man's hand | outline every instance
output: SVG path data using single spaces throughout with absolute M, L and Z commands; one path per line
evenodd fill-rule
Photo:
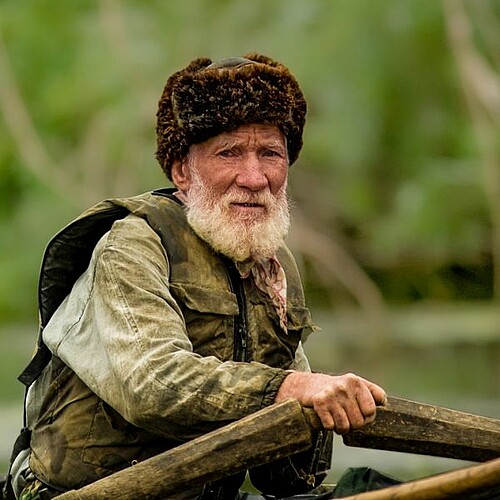
M 335 376 L 318 373 L 291 372 L 284 380 L 276 396 L 276 403 L 291 398 L 297 399 L 304 406 L 313 408 L 320 419 L 325 429 L 333 430 L 340 435 L 359 428 L 375 419 L 377 405 L 383 405 L 386 401 L 386 393 L 382 388 L 375 384 L 354 374 Z

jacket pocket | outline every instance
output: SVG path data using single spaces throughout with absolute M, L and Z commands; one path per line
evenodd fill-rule
M 299 334 L 301 340 L 304 341 L 308 337 L 310 333 L 319 331 L 320 329 L 317 325 L 313 323 L 311 312 L 307 307 L 294 305 L 289 304 L 287 312 L 288 330 Z
M 203 288 L 189 283 L 171 283 L 171 292 L 176 299 L 183 313 L 189 337 L 195 352 L 203 356 L 214 356 L 223 361 L 232 359 L 234 318 L 239 312 L 236 296 L 232 293 L 223 289 Z
M 223 289 L 215 289 L 205 288 L 190 284 L 184 283 L 172 283 L 170 287 L 173 295 L 178 299 L 178 302 L 183 303 L 190 309 L 203 313 L 212 313 L 226 315 L 238 315 L 238 306 L 235 294 Z
M 309 310 L 304 306 L 288 303 L 287 312 L 287 327 L 286 332 L 281 328 L 278 315 L 274 306 L 269 300 L 258 304 L 254 303 L 252 309 L 254 320 L 252 331 L 253 348 L 252 346 L 253 360 L 267 364 L 274 367 L 288 369 L 294 361 L 297 348 L 304 335 L 314 327 Z
M 305 305 L 288 302 L 287 305 L 287 333 L 295 338 L 299 340 L 303 340 L 312 332 L 320 329 L 313 323 L 311 313 L 309 309 Z M 273 323 L 278 330 L 282 332 L 280 325 L 278 314 L 274 305 L 269 301 L 263 301 L 266 315 L 272 319 Z
M 137 461 L 141 461 L 165 450 L 172 446 L 169 442 L 129 423 L 117 412 L 103 401 L 96 397 L 92 421 L 82 452 L 82 462 L 95 467 L 96 477 L 101 477 L 111 472 L 115 472 L 124 468 Z

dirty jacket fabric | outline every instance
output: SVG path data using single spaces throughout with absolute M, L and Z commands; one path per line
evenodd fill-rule
M 63 490 L 81 486 L 272 404 L 278 389 L 289 369 L 308 370 L 308 364 L 302 349 L 301 337 L 314 327 L 305 304 L 299 276 L 292 256 L 286 248 L 279 249 L 278 258 L 287 275 L 288 333 L 280 329 L 278 316 L 269 298 L 260 292 L 250 279 L 242 280 L 231 262 L 215 252 L 192 231 L 188 224 L 182 206 L 164 192 L 108 202 L 91 209 L 81 217 L 86 223 L 111 207 L 125 207 L 128 214 L 116 221 L 95 247 L 88 268 L 77 280 L 71 292 L 57 309 L 44 329 L 43 340 L 54 355 L 32 393 L 39 407 L 33 426 L 31 445 L 30 468 L 43 481 Z M 331 436 L 320 434 L 315 449 L 279 463 L 254 470 L 254 481 L 267 493 L 304 491 L 320 482 L 330 462 Z M 242 478 L 233 479 L 219 487 L 238 487 Z M 72 243 L 62 238 L 63 250 Z M 196 497 L 198 491 L 186 495 Z

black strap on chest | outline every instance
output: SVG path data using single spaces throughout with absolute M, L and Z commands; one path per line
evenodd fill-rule
M 228 271 L 229 279 L 232 292 L 236 295 L 237 299 L 239 312 L 234 321 L 234 338 L 233 359 L 236 361 L 249 361 L 248 356 L 248 345 L 247 347 L 248 331 L 245 302 L 245 294 L 242 280 L 239 272 L 235 265 L 229 259 L 225 259 Z

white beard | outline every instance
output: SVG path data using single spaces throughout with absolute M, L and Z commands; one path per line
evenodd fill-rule
M 286 192 L 286 184 L 274 197 L 269 190 L 257 193 L 241 193 L 235 190 L 219 195 L 203 183 L 195 168 L 191 167 L 192 183 L 186 193 L 186 210 L 188 222 L 199 237 L 205 241 L 216 251 L 221 253 L 236 262 L 266 259 L 272 257 L 283 243 L 290 226 L 290 216 L 288 198 Z M 259 203 L 266 207 L 265 212 L 260 214 L 252 213 L 236 216 L 231 211 L 230 207 L 233 202 L 242 203 Z

